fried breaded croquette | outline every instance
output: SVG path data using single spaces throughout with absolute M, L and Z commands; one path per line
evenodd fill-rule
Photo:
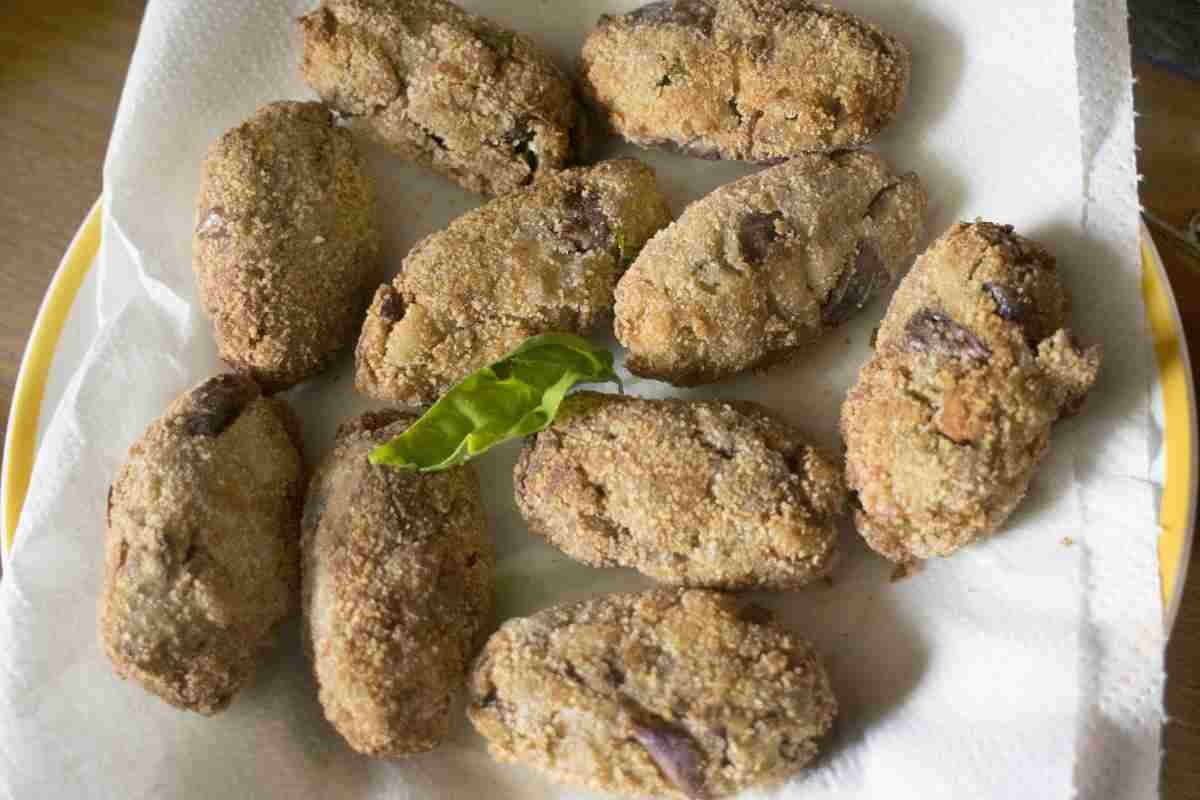
M 1014 234 L 1012 227 L 980 222 L 955 225 L 928 249 L 897 290 L 878 335 L 876 354 L 861 372 L 842 409 L 841 428 L 847 449 L 846 480 L 857 498 L 856 525 L 868 544 L 883 556 L 900 563 L 949 554 L 998 530 L 1023 498 L 1035 470 L 1047 452 L 1053 422 L 1078 410 L 1096 378 L 1100 363 L 1099 348 L 1082 349 L 1066 330 L 1068 302 L 1055 259 L 1039 244 Z
M 299 20 L 305 44 L 301 75 L 329 105 L 353 119 L 353 125 L 401 156 L 436 170 L 470 191 L 500 196 L 570 164 L 586 141 L 581 112 L 571 83 L 548 55 L 529 38 L 442 0 L 324 0 L 322 6 Z
M 356 389 L 374 398 L 412 404 L 429 404 L 463 376 L 497 360 L 530 336 L 551 332 L 586 334 L 612 313 L 614 289 L 625 265 L 651 236 L 670 221 L 670 213 L 650 168 L 630 158 L 561 172 L 461 216 L 444 229 L 423 239 L 410 251 L 393 283 L 379 288 L 364 323 L 357 350 Z
M 303 516 L 303 597 L 305 641 L 313 662 L 324 714 L 354 750 L 371 755 L 397 757 L 434 749 L 449 734 L 451 701 L 459 691 L 481 627 L 491 606 L 493 551 L 485 526 L 477 477 L 470 465 L 430 474 L 369 464 L 368 452 L 405 429 L 414 418 L 399 411 L 361 415 L 340 427 L 334 448 L 315 473 L 309 488 Z
M 252 675 L 256 656 L 274 627 L 294 605 L 298 583 L 298 540 L 304 476 L 296 422 L 282 401 L 261 397 L 258 387 L 247 379 L 228 374 L 212 378 L 175 400 L 130 448 L 129 456 L 110 489 L 108 501 L 105 581 L 100 606 L 100 637 L 118 675 L 133 679 L 174 706 L 208 715 L 222 710 Z
M 805 155 L 723 186 L 689 206 L 677 221 L 650 240 L 616 289 L 616 336 L 629 351 L 626 366 L 634 373 L 684 386 L 715 381 L 748 369 L 786 360 L 829 330 L 850 318 L 907 267 L 923 235 L 926 195 L 915 174 L 896 175 L 877 155 L 866 152 L 844 152 L 831 155 Z
M 697 590 L 662 589 L 637 593 L 617 594 L 545 610 L 528 617 L 508 620 L 490 639 L 471 670 L 469 717 L 497 760 L 527 764 L 563 781 L 596 790 L 637 797 L 720 798 L 753 786 L 776 783 L 798 773 L 817 753 L 819 740 L 831 730 L 838 706 L 818 653 L 801 637 L 762 618 L 763 610 L 751 607 L 740 613 L 732 596 Z
M 621 16 L 604 15 L 585 41 L 582 52 L 582 80 L 586 99 L 599 108 L 617 134 L 638 145 L 664 147 L 702 158 L 778 162 L 804 152 L 821 152 L 862 145 L 873 139 L 901 110 L 910 77 L 910 58 L 906 47 L 876 26 L 828 6 L 796 0 L 660 0 Z
M 254 378 L 267 392 L 285 389 L 325 370 L 339 353 L 352 343 L 372 288 L 380 278 L 374 188 L 348 131 L 335 126 L 330 112 L 319 103 L 276 102 L 263 107 L 251 119 L 224 134 L 210 149 L 204 163 L 197 208 L 193 261 L 204 311 L 211 318 L 220 356 L 231 367 Z
M 796 588 L 828 574 L 837 555 L 835 517 L 844 510 L 846 495 L 838 465 L 828 456 L 809 445 L 801 433 L 757 404 L 644 399 L 583 391 L 567 397 L 554 423 L 526 446 L 513 472 L 518 504 L 531 529 L 573 557 L 596 566 L 627 566 L 666 583 L 727 590 Z

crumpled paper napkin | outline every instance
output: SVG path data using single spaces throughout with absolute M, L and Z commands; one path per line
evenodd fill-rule
M 1164 640 L 1155 552 L 1160 431 L 1151 411 L 1152 352 L 1139 289 L 1137 205 L 1125 0 L 1012 0 L 1006 3 L 964 3 L 959 0 L 839 0 L 838 5 L 876 20 L 911 45 L 914 79 L 906 110 L 875 146 L 898 169 L 919 171 L 932 199 L 930 239 L 955 220 L 982 217 L 1014 224 L 1055 251 L 1075 300 L 1074 326 L 1081 340 L 1105 346 L 1105 369 L 1085 414 L 1056 426 L 1052 451 L 1005 533 L 900 581 L 846 529 L 844 557 L 831 585 L 760 598 L 823 651 L 842 705 L 841 719 L 817 765 L 803 776 L 753 796 L 800 798 L 1146 798 L 1157 792 Z M 93 281 L 78 299 L 97 319 L 88 347 L 58 354 L 75 370 L 46 430 L 16 542 L 0 582 L 0 796 L 17 798 L 578 797 L 585 793 L 550 784 L 527 769 L 493 764 L 464 719 L 442 750 L 401 762 L 374 761 L 352 753 L 324 721 L 293 618 L 231 709 L 211 720 L 183 713 L 113 676 L 96 635 L 106 491 L 130 444 L 176 395 L 220 369 L 190 269 L 190 240 L 200 161 L 209 142 L 271 99 L 311 97 L 295 73 L 298 53 L 292 21 L 310 2 L 151 1 L 118 114 L 105 170 L 104 241 Z M 509 446 L 479 461 L 498 552 L 497 620 L 598 593 L 649 584 L 626 570 L 593 570 L 573 563 L 526 532 L 513 503 L 510 470 L 517 448 Z M 869 353 L 868 335 L 885 308 L 882 299 L 788 367 L 678 395 L 760 399 L 833 448 L 840 400 Z M 480 202 L 446 181 L 370 148 L 370 162 L 381 186 L 386 258 L 393 271 L 413 242 Z M 535 37 L 570 67 L 586 32 L 601 12 L 629 10 L 634 2 L 464 2 Z M 339 421 L 369 405 L 351 393 L 348 357 L 329 374 L 287 394 L 304 419 L 308 452 L 319 458 Z M 656 168 L 675 210 L 751 168 L 637 152 Z M 656 397 L 671 392 L 664 384 L 630 379 L 627 390 Z

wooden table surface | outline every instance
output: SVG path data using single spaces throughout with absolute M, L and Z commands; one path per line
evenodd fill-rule
M 0 319 L 0 410 L 7 416 L 17 369 L 40 299 L 73 233 L 100 190 L 102 160 L 144 4 L 141 0 L 6 0 L 0 4 L 0 174 L 5 188 L 0 193 L 0 294 L 4 304 Z M 1200 86 L 1155 68 L 1137 67 L 1138 135 L 1144 206 L 1181 227 L 1200 206 Z M 1172 721 L 1167 725 L 1162 796 L 1167 800 L 1200 800 L 1200 549 L 1192 553 L 1192 574 L 1168 653 L 1167 707 Z M 1200 262 L 1192 262 L 1166 237 L 1156 236 L 1177 294 L 1191 351 L 1200 355 Z

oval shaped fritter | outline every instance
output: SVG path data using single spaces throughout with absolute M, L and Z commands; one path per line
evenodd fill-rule
M 438 171 L 469 190 L 492 195 L 504 194 L 571 163 L 583 139 L 581 113 L 570 82 L 548 56 L 530 39 L 442 0 L 324 0 L 321 7 L 298 20 L 305 40 L 301 74 L 323 100 L 343 114 L 353 117 L 357 126 L 401 156 Z
M 628 566 L 666 583 L 731 590 L 795 588 L 830 573 L 837 553 L 834 518 L 845 505 L 845 489 L 837 467 L 829 457 L 808 445 L 801 433 L 756 404 L 644 399 L 583 391 L 566 398 L 553 425 L 526 446 L 514 470 L 518 504 L 532 530 L 573 557 L 596 566 Z
M 830 730 L 838 708 L 820 659 L 811 645 L 784 628 L 740 619 L 732 597 L 707 591 L 665 589 L 614 595 L 545 610 L 530 617 L 510 619 L 488 641 L 470 675 L 470 720 L 489 743 L 489 751 L 498 760 L 528 764 L 570 783 L 624 795 L 682 798 L 716 798 L 792 776 L 816 755 L 818 739 Z
M 316 472 L 309 487 L 303 519 L 303 597 L 305 642 L 312 658 L 324 714 L 354 750 L 371 755 L 397 757 L 433 749 L 449 734 L 451 700 L 459 691 L 481 627 L 491 606 L 493 549 L 485 528 L 477 477 L 469 465 L 432 474 L 369 464 L 369 451 L 404 430 L 415 417 L 397 412 L 367 413 L 341 426 L 334 449 Z
M 326 369 L 338 352 L 351 343 L 379 271 L 374 188 L 348 131 L 335 126 L 330 112 L 319 103 L 276 102 L 263 107 L 250 120 L 224 134 L 210 149 L 204 163 L 197 208 L 193 263 L 203 306 L 212 323 L 220 357 L 235 369 L 253 377 L 267 392 L 287 388 Z
M 1099 348 L 1082 351 L 1066 330 L 1068 299 L 1058 277 L 1055 259 L 1038 244 L 1014 234 L 1011 227 L 979 222 L 954 226 L 923 254 L 896 292 L 878 336 L 876 354 L 862 370 L 842 409 L 841 427 L 847 450 L 846 481 L 857 496 L 856 525 L 871 547 L 897 563 L 948 554 L 997 530 L 1017 506 L 1049 444 L 1051 426 L 1058 418 L 1077 411 L 1100 369 Z
M 897 115 L 904 101 L 910 75 L 910 57 L 905 46 L 875 26 L 846 13 L 801 0 L 661 0 L 621 16 L 604 16 L 586 39 L 582 53 L 582 77 L 585 97 L 599 108 L 617 134 L 640 146 L 663 146 L 703 158 L 772 162 L 808 152 L 858 146 L 869 142 Z
M 626 366 L 634 373 L 684 386 L 712 382 L 750 368 L 781 361 L 853 315 L 907 266 L 922 237 L 927 200 L 915 174 L 897 175 L 876 155 L 865 152 L 843 152 L 831 155 L 806 155 L 723 186 L 688 207 L 677 221 L 654 237 L 622 278 L 616 290 L 616 336 L 629 351 Z
M 459 217 L 445 229 L 422 240 L 411 250 L 393 283 L 379 288 L 367 316 L 357 348 L 356 389 L 372 397 L 407 403 L 430 403 L 466 374 L 495 361 L 530 336 L 554 331 L 585 334 L 611 313 L 614 289 L 622 270 L 652 234 L 670 221 L 670 212 L 649 167 L 629 158 L 559 173 Z
M 270 632 L 293 605 L 298 582 L 298 538 L 304 474 L 295 421 L 282 401 L 264 398 L 252 381 L 230 374 L 214 377 L 176 399 L 133 445 L 108 494 L 105 579 L 100 605 L 100 635 L 118 676 L 133 679 L 174 706 L 208 715 L 221 711 L 252 675 L 258 650 L 268 642 Z

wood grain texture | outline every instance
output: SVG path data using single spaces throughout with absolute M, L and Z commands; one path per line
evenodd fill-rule
M 18 366 L 40 301 L 63 252 L 100 190 L 102 164 L 112 122 L 144 7 L 144 0 L 3 0 L 0 4 L 0 177 L 0 299 L 0 406 L 4 433 Z
M 1 0 L 0 5 L 0 169 L 4 190 L 0 195 L 0 409 L 7 415 L 18 365 L 38 304 L 69 240 L 100 189 L 103 154 L 144 5 L 143 0 Z M 1137 67 L 1138 136 L 1144 205 L 1180 227 L 1200 205 L 1200 86 L 1152 66 Z M 1167 708 L 1172 718 L 1167 730 L 1162 796 L 1167 800 L 1200 800 L 1200 550 L 1193 551 L 1191 573 L 1177 627 L 1168 652 Z M 1178 296 L 1191 351 L 1200 357 L 1200 264 L 1191 264 L 1166 237 L 1157 238 Z

